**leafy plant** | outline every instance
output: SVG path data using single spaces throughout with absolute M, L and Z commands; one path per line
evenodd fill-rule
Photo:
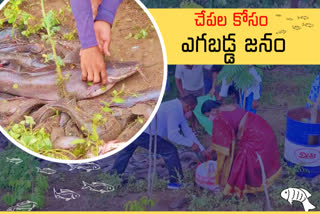
M 70 40 L 68 41 L 75 40 L 76 39 L 76 35 L 77 31 L 75 30 L 74 30 L 71 32 L 63 35 L 63 38 L 66 40 Z
M 56 65 L 57 77 L 57 84 L 59 87 L 60 91 L 59 92 L 60 96 L 64 97 L 68 96 L 65 89 L 64 78 L 62 74 L 61 68 L 63 65 L 62 60 L 58 55 L 57 57 L 56 49 L 55 47 L 56 43 L 53 38 L 53 34 L 61 29 L 57 26 L 60 24 L 56 17 L 56 15 L 52 10 L 50 11 L 46 14 L 44 4 L 44 0 L 41 0 L 41 5 L 43 18 L 42 23 L 43 27 L 46 29 L 47 35 L 44 35 L 42 38 L 51 44 L 52 52 L 52 57 L 54 60 Z
M 98 127 L 106 122 L 106 119 L 102 119 L 102 114 L 94 114 L 93 118 L 92 119 L 91 130 L 87 130 L 87 128 L 81 126 L 81 130 L 87 132 L 87 137 L 84 139 L 79 139 L 72 142 L 70 144 L 77 145 L 75 149 L 71 152 L 78 157 L 83 155 L 90 151 L 92 152 L 94 156 L 98 156 L 99 154 L 99 146 L 103 145 L 104 141 L 100 139 L 97 130 Z
M 240 94 L 245 93 L 248 88 L 253 84 L 254 80 L 254 76 L 249 72 L 251 65 L 225 65 L 219 74 L 217 80 L 218 82 L 222 82 L 222 80 L 226 80 L 227 83 L 233 82 L 236 88 L 240 93 Z M 263 75 L 263 69 L 273 69 L 273 66 L 269 65 L 260 65 L 258 66 L 254 66 L 255 70 L 257 71 L 258 75 L 262 77 Z M 241 106 L 245 106 L 244 104 Z
M 75 156 L 67 150 L 57 149 L 52 149 L 52 143 L 50 139 L 50 134 L 46 133 L 45 128 L 38 129 L 34 129 L 35 122 L 32 117 L 28 116 L 23 116 L 26 118 L 20 122 L 16 124 L 12 124 L 8 126 L 7 130 L 10 136 L 11 136 L 18 142 L 22 145 L 31 150 L 37 153 L 51 157 L 65 159 L 69 159 L 67 155 Z
M 10 25 L 11 23 L 12 27 L 12 36 L 14 33 L 15 28 L 19 28 L 22 30 L 21 34 L 27 37 L 40 31 L 42 27 L 38 24 L 31 25 L 29 20 L 35 20 L 35 17 L 34 17 L 30 14 L 20 9 L 20 5 L 26 0 L 10 0 L 8 4 L 4 10 L 4 16 L 5 18 L 0 20 L 0 25 L 1 27 L 6 19 Z
M 148 35 L 148 27 L 144 29 L 142 29 L 137 33 L 134 35 L 134 37 L 136 40 L 141 39 L 145 39 Z
M 139 200 L 129 201 L 125 204 L 124 209 L 125 207 L 125 211 L 145 211 L 149 208 L 153 207 L 154 205 L 154 201 L 145 196 L 142 196 Z
M 123 192 L 122 178 L 118 175 L 116 174 L 102 173 L 98 175 L 98 177 L 100 181 L 113 186 L 115 190 L 114 191 L 109 193 L 110 197 L 114 197 L 118 195 Z
M 48 182 L 46 177 L 39 173 L 37 173 L 36 167 L 39 167 L 39 162 L 34 159 L 34 157 L 29 155 L 17 148 L 11 145 L 11 147 L 0 153 L 0 187 L 2 191 L 7 192 L 1 198 L 7 205 L 11 206 L 21 201 L 28 200 L 36 202 L 39 208 L 43 207 L 45 200 L 44 194 L 48 191 Z M 22 160 L 21 164 L 17 164 L 6 162 L 6 158 L 18 158 Z

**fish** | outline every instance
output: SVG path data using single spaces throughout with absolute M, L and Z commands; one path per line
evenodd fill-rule
M 62 127 L 64 127 L 70 119 L 70 116 L 67 114 L 63 112 L 60 114 L 59 126 Z
M 291 21 L 293 21 L 293 18 L 289 18 L 291 17 L 287 18 L 286 20 Z
M 31 211 L 36 207 L 39 205 L 35 202 L 27 200 L 28 201 L 24 201 L 19 203 L 14 206 L 7 209 L 7 211 Z
M 75 169 L 81 170 L 85 170 L 86 172 L 90 172 L 94 170 L 98 170 L 101 169 L 100 165 L 99 165 L 95 163 L 87 163 L 83 164 L 68 164 L 70 168 L 69 171 L 73 171 Z
M 56 101 L 60 99 L 59 93 L 59 89 L 56 83 L 57 81 L 57 76 L 56 71 L 51 69 L 47 71 L 43 68 L 41 72 L 18 72 L 3 68 L 0 68 L 0 92 L 16 95 L 22 97 L 33 98 L 50 101 Z M 117 83 L 131 76 L 140 70 L 139 64 L 135 62 L 128 62 L 124 63 L 108 63 L 107 67 L 108 83 L 104 88 L 98 84 L 91 85 L 81 80 L 81 71 L 79 68 L 67 69 L 61 72 L 66 79 L 65 82 L 65 88 L 67 93 L 78 100 L 89 99 L 103 94 L 113 87 Z
M 300 26 L 296 25 L 295 25 L 291 27 L 295 30 L 300 30 L 302 28 Z
M 301 19 L 306 20 L 310 18 L 307 16 L 297 16 L 298 19 Z
M 89 189 L 91 191 L 100 192 L 101 194 L 109 192 L 113 192 L 115 190 L 114 186 L 104 183 L 100 182 L 93 182 L 90 184 L 84 181 L 83 180 L 83 185 L 82 189 Z
M 43 49 L 43 47 L 41 45 L 37 44 L 2 44 L 4 45 L 0 45 L 0 52 L 3 53 L 3 52 L 10 53 L 27 53 L 40 54 Z
M 53 189 L 54 195 L 56 199 L 62 199 L 66 201 L 69 201 L 73 199 L 74 200 L 79 198 L 80 196 L 81 195 L 71 190 L 67 189 L 60 189 L 60 190 L 59 194 L 55 189 L 54 187 Z
M 285 34 L 286 32 L 286 30 L 281 30 L 277 32 L 275 33 L 277 34 Z
M 37 58 L 33 57 L 28 54 L 21 53 L 17 53 L 11 52 L 13 53 L 8 52 L 6 52 L 11 50 L 9 49 L 7 51 L 3 50 L 0 50 L 0 60 L 2 61 L 4 60 L 9 62 L 9 64 L 17 64 L 22 66 L 27 69 L 32 70 L 44 68 L 48 66 L 48 64 L 40 62 Z
M 315 206 L 310 203 L 308 199 L 311 195 L 307 190 L 300 188 L 287 188 L 281 192 L 281 197 L 286 200 L 292 205 L 293 200 L 294 201 L 298 201 L 302 203 L 305 211 L 309 211 L 311 209 L 315 209 Z
M 5 126 L 6 126 L 12 122 L 13 123 L 17 123 L 24 119 L 24 115 L 29 115 L 32 111 L 46 104 L 44 101 L 36 99 L 29 99 L 18 97 L 17 98 L 13 98 L 8 100 L 5 102 L 1 103 L 0 116 L 6 116 L 7 118 L 8 119 L 1 121 L 0 125 Z
M 34 115 L 34 121 L 38 124 L 45 120 L 49 116 L 57 110 L 65 113 L 69 115 L 71 119 L 82 132 L 83 134 L 87 136 L 93 133 L 92 122 L 92 118 L 88 114 L 88 113 L 76 107 L 73 101 L 69 101 L 61 99 L 57 102 L 50 103 L 43 107 L 41 107 L 46 109 L 40 111 L 39 114 Z M 105 123 L 99 125 L 96 130 L 101 140 L 108 141 L 113 140 L 122 132 L 122 127 L 119 121 L 113 116 L 109 114 L 108 119 Z M 69 139 L 64 138 L 64 141 Z M 54 111 L 51 110 L 54 109 Z
M 8 162 L 13 163 L 17 165 L 23 162 L 23 160 L 19 158 L 10 158 L 6 157 L 6 162 Z
M 114 103 L 110 104 L 110 108 L 111 107 L 130 108 L 131 107 L 138 103 L 141 103 L 149 101 L 157 101 L 160 95 L 161 91 L 160 89 L 149 89 L 137 93 L 135 96 L 129 96 L 128 99 L 127 97 L 123 103 Z
M 312 27 L 315 25 L 311 23 L 303 23 L 302 26 L 311 28 Z
M 42 168 L 42 169 L 38 167 L 36 167 L 38 173 L 47 174 L 47 175 L 51 175 L 56 173 L 56 170 L 49 168 Z

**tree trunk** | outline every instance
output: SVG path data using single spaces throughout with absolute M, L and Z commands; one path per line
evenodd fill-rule
M 290 7 L 293 8 L 298 8 L 299 6 L 299 0 L 291 0 L 291 4 Z

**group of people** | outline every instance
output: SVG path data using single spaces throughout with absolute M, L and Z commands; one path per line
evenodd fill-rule
M 183 171 L 181 166 L 177 149 L 174 144 L 190 147 L 192 151 L 199 153 L 208 158 L 212 158 L 216 154 L 217 160 L 216 183 L 224 187 L 224 193 L 241 195 L 248 192 L 255 192 L 263 189 L 262 182 L 261 167 L 257 160 L 257 154 L 261 155 L 267 179 L 268 184 L 280 173 L 279 154 L 276 139 L 270 126 L 260 117 L 255 115 L 261 88 L 261 78 L 257 73 L 254 66 L 251 66 L 249 71 L 255 81 L 245 94 L 238 94 L 242 99 L 246 98 L 246 105 L 242 108 L 241 103 L 229 105 L 225 105 L 223 101 L 234 89 L 232 81 L 223 80 L 219 90 L 217 86 L 217 76 L 224 66 L 214 65 L 210 66 L 194 65 L 176 65 L 175 80 L 179 96 L 175 99 L 162 103 L 155 118 L 146 130 L 134 142 L 118 153 L 112 171 L 119 174 L 123 174 L 130 159 L 137 147 L 149 148 L 150 137 L 157 137 L 157 152 L 164 160 L 169 173 L 168 189 L 178 189 L 182 187 Z M 71 7 L 77 26 L 81 47 L 80 53 L 82 76 L 82 80 L 96 83 L 107 84 L 107 76 L 105 68 L 104 55 L 110 56 L 109 48 L 111 39 L 111 27 L 117 10 L 122 0 L 85 0 L 81 1 L 71 0 Z M 188 120 L 197 120 L 193 115 L 193 111 L 198 104 L 197 97 L 205 95 L 209 93 L 211 97 L 216 97 L 217 101 L 209 100 L 204 103 L 201 108 L 202 114 L 206 115 L 213 123 L 212 138 L 212 145 L 208 148 L 204 148 L 189 125 Z
M 153 133 L 157 133 L 157 154 L 161 155 L 165 162 L 169 173 L 168 189 L 178 189 L 182 187 L 183 170 L 182 170 L 177 149 L 174 144 L 184 145 L 191 148 L 192 151 L 199 153 L 206 159 L 217 157 L 216 183 L 222 187 L 225 194 L 235 194 L 240 197 L 246 193 L 253 193 L 263 190 L 262 173 L 261 168 L 264 168 L 268 185 L 280 175 L 281 169 L 276 138 L 272 129 L 265 120 L 255 114 L 257 105 L 260 95 L 260 86 L 261 78 L 255 71 L 254 66 L 250 67 L 249 71 L 254 77 L 253 85 L 248 91 L 246 98 L 249 104 L 244 108 L 235 102 L 230 104 L 224 104 L 223 99 L 227 97 L 232 87 L 232 82 L 222 81 L 220 92 L 216 86 L 218 73 L 224 67 L 220 66 L 177 65 L 175 73 L 176 86 L 179 93 L 179 97 L 162 103 L 155 117 L 147 130 L 131 144 L 119 153 L 113 167 L 113 172 L 120 174 L 124 172 L 130 158 L 138 146 L 149 149 L 149 136 L 154 137 Z M 216 96 L 219 101 L 209 99 L 202 104 L 201 109 L 202 114 L 208 117 L 213 124 L 212 137 L 212 145 L 205 149 L 198 140 L 189 124 L 194 110 L 198 104 L 197 97 L 204 95 L 208 93 L 212 96 Z M 263 167 L 257 159 L 259 155 L 262 159 Z M 209 80 L 205 78 L 210 76 Z

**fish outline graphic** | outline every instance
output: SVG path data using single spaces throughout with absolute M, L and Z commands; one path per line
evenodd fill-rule
M 83 164 L 68 164 L 70 168 L 69 171 L 72 171 L 76 169 L 80 170 L 84 170 L 88 173 L 94 170 L 98 170 L 101 169 L 100 165 L 95 163 L 87 163 Z
M 311 195 L 308 191 L 302 188 L 288 188 L 284 190 L 280 194 L 282 198 L 286 200 L 292 205 L 293 201 L 297 201 L 301 202 L 303 206 L 305 211 L 307 212 L 312 209 L 315 209 L 315 206 L 310 203 L 308 199 Z
M 19 158 L 10 158 L 6 157 L 6 162 L 8 162 L 13 163 L 17 165 L 23 162 L 23 160 Z
M 7 211 L 32 211 L 38 204 L 35 202 L 27 200 L 28 201 L 24 201 L 19 203 L 14 206 L 8 208 Z
M 83 182 L 83 186 L 82 189 L 89 189 L 91 191 L 100 192 L 101 194 L 109 192 L 113 192 L 115 189 L 113 185 L 112 187 L 112 185 L 101 182 L 93 182 L 90 184 L 84 181 L 81 182 Z
M 56 170 L 49 168 L 44 168 L 36 167 L 38 173 L 47 174 L 47 175 L 51 175 L 56 173 Z
M 60 189 L 60 190 L 59 194 L 54 187 L 53 189 L 54 195 L 56 199 L 62 199 L 66 201 L 69 201 L 73 199 L 74 200 L 80 198 L 80 194 L 77 193 L 71 190 L 67 189 Z

